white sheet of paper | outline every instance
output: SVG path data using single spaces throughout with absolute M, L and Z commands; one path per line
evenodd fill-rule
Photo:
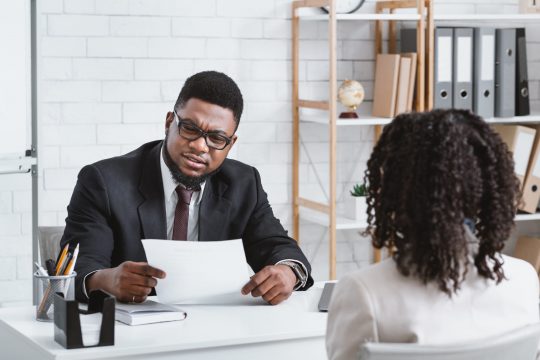
M 252 295 L 243 296 L 240 291 L 243 286 L 249 281 L 250 269 L 247 263 L 241 239 L 221 241 L 202 242 L 147 239 L 142 241 L 149 264 L 166 272 L 166 279 L 158 279 L 156 290 L 159 302 L 173 304 L 212 304 L 244 302 Z
M 99 339 L 101 327 L 102 319 L 102 313 L 93 313 L 95 314 L 81 315 L 79 316 L 80 320 L 82 337 L 84 347 L 85 346 L 93 346 L 99 344 Z

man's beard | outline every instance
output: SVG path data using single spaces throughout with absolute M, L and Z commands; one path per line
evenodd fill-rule
M 188 189 L 198 189 L 202 183 L 206 181 L 208 177 L 214 174 L 219 171 L 219 168 L 210 173 L 204 174 L 200 176 L 195 177 L 189 176 L 184 174 L 173 161 L 167 148 L 168 134 L 167 132 L 164 140 L 163 149 L 163 153 L 164 161 L 168 168 L 172 178 L 175 183 L 184 185 Z

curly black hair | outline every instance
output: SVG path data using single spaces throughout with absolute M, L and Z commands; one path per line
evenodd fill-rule
M 499 254 L 514 225 L 513 221 L 520 197 L 519 182 L 514 172 L 514 164 L 510 151 L 499 135 L 481 118 L 466 110 L 436 110 L 422 113 L 410 113 L 399 115 L 385 128 L 369 159 L 364 179 L 368 185 L 368 227 L 365 233 L 371 236 L 374 247 L 380 249 L 385 247 L 394 251 L 392 255 L 401 274 L 415 276 L 424 283 L 435 282 L 439 289 L 450 296 L 459 290 L 469 264 L 468 256 L 474 256 L 474 265 L 482 277 L 494 280 L 498 283 L 504 279 L 502 260 Z M 478 252 L 469 255 L 464 225 L 465 219 L 471 219 L 475 225 L 474 233 L 479 240 Z
M 189 99 L 195 98 L 229 109 L 233 112 L 234 119 L 236 123 L 236 130 L 238 127 L 243 110 L 243 98 L 240 90 L 236 83 L 230 77 L 223 73 L 215 71 L 204 71 L 193 75 L 187 79 L 181 90 L 174 108 L 182 108 Z

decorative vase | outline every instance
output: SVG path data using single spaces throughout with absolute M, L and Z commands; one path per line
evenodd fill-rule
M 367 203 L 366 201 L 367 197 L 363 196 L 348 196 L 347 200 L 345 205 L 346 217 L 359 221 L 367 221 Z

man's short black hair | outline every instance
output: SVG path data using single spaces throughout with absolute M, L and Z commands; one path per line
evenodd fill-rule
M 235 82 L 230 77 L 223 73 L 215 71 L 204 71 L 193 75 L 187 79 L 181 90 L 175 105 L 176 108 L 182 108 L 189 99 L 195 98 L 232 110 L 237 129 L 243 109 L 243 98 L 240 90 Z

